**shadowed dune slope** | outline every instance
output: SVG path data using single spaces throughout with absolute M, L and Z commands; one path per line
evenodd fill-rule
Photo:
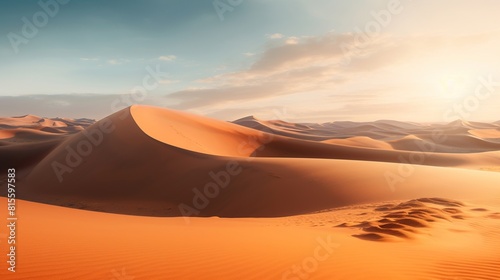
M 33 143 L 29 143 L 10 145 L 6 145 L 0 146 L 0 158 L 2 159 L 0 162 L 0 169 L 4 170 L 9 168 L 24 169 L 35 166 L 48 154 L 62 142 L 62 139 L 56 139 L 58 140 L 44 141 Z

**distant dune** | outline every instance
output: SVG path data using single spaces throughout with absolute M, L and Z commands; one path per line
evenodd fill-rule
M 76 119 L 78 120 L 57 118 L 53 119 L 44 118 L 32 115 L 25 115 L 25 116 L 6 118 L 0 118 L 0 157 L 2 160 L 0 163 L 0 168 L 10 168 L 15 167 L 25 169 L 32 166 L 37 163 L 56 146 L 64 140 L 67 136 L 82 131 L 96 121 L 88 119 Z

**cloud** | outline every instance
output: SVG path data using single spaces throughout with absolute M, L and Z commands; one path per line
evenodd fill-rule
M 256 53 L 247 52 L 242 54 L 248 57 L 254 56 L 255 54 Z
M 256 98 L 264 98 L 270 96 L 277 95 L 283 92 L 284 88 L 284 85 L 267 83 L 266 84 L 250 86 L 238 86 L 214 89 L 190 89 L 177 92 L 169 95 L 167 99 L 178 101 L 172 105 L 178 109 L 188 109 L 206 107 L 211 105 L 230 104 L 234 104 L 235 102 L 247 100 L 249 96 Z
M 204 88 L 193 90 L 184 90 L 172 93 L 167 96 L 178 109 L 188 109 L 212 106 L 223 103 L 228 104 L 232 102 L 266 98 L 322 89 L 332 89 L 338 84 L 344 82 L 346 78 L 340 74 L 345 71 L 346 66 L 341 66 L 340 62 L 343 58 L 343 54 L 339 44 L 350 39 L 353 36 L 330 34 L 324 37 L 310 38 L 303 42 L 295 44 L 283 44 L 266 50 L 249 69 L 241 71 L 219 75 L 200 80 L 199 84 L 204 84 Z
M 169 55 L 165 56 L 162 56 L 158 57 L 159 60 L 164 61 L 174 61 L 177 57 L 174 55 Z
M 318 61 L 325 58 L 330 59 L 343 55 L 342 49 L 339 47 L 344 43 L 352 43 L 349 41 L 353 40 L 353 36 L 348 34 L 338 34 L 330 33 L 324 36 L 308 38 L 299 44 L 284 44 L 267 49 L 258 61 L 253 64 L 250 70 L 253 71 L 274 71 L 280 68 L 284 68 L 292 66 L 304 67 L 307 61 Z
M 284 35 L 280 33 L 276 33 L 272 34 L 268 34 L 267 35 L 266 34 L 267 38 L 272 39 L 280 39 L 284 37 Z
M 124 64 L 130 62 L 130 60 L 124 59 L 110 59 L 106 61 L 108 62 L 107 63 L 111 65 L 119 65 Z
M 440 112 L 439 104 L 429 99 L 430 93 L 417 103 L 410 99 L 416 96 L 408 93 L 408 83 L 401 78 L 407 78 L 411 73 L 413 81 L 421 82 L 422 78 L 414 72 L 401 74 L 401 69 L 413 69 L 416 65 L 421 67 L 421 73 L 432 71 L 450 61 L 460 60 L 464 53 L 472 51 L 479 45 L 487 43 L 492 39 L 492 34 L 480 34 L 464 36 L 415 36 L 397 37 L 381 36 L 365 41 L 360 34 L 331 32 L 322 36 L 308 37 L 301 37 L 296 44 L 288 44 L 283 40 L 274 42 L 261 52 L 247 59 L 253 62 L 247 68 L 232 72 L 228 72 L 232 67 L 224 68 L 225 73 L 211 76 L 193 82 L 188 88 L 161 96 L 149 96 L 144 103 L 194 111 L 224 119 L 232 119 L 240 113 L 240 109 L 229 110 L 233 108 L 246 108 L 245 113 L 251 114 L 251 107 L 257 112 L 266 113 L 258 108 L 287 104 L 293 112 L 304 112 L 303 116 L 311 120 L 330 117 L 358 119 L 362 117 L 379 118 L 385 114 L 393 113 L 403 115 L 417 104 L 421 110 L 435 106 L 435 112 Z M 12 115 L 35 114 L 50 117 L 58 116 L 73 117 L 103 117 L 112 113 L 110 106 L 118 95 L 109 95 L 66 94 L 68 95 L 41 95 L 9 97 L 0 97 L 0 102 L 3 106 L 2 114 Z M 477 64 L 487 65 L 485 61 L 494 61 L 489 52 L 484 52 L 483 57 L 477 60 Z M 487 105 L 495 106 L 492 101 L 482 107 L 478 114 L 488 110 Z M 160 83 L 168 85 L 179 81 L 166 79 Z M 115 59 L 117 63 L 123 63 L 127 60 Z M 403 109 L 390 109 L 393 105 Z M 492 50 L 495 45 L 488 44 Z M 470 56 L 472 60 L 478 56 Z
M 285 43 L 290 45 L 294 45 L 299 43 L 299 38 L 297 37 L 291 36 L 293 37 L 288 37 L 286 41 L 285 42 Z
M 165 85 L 170 84 L 177 83 L 180 81 L 178 80 L 160 80 L 159 83 Z
M 80 60 L 85 61 L 97 61 L 100 59 L 96 58 L 80 58 Z
M 241 103 L 280 97 L 295 94 L 308 94 L 313 98 L 319 92 L 340 92 L 338 88 L 351 87 L 349 90 L 343 89 L 345 95 L 355 95 L 356 91 L 377 90 L 382 83 L 386 87 L 396 87 L 400 80 L 384 73 L 385 69 L 396 69 L 405 65 L 417 64 L 425 58 L 453 53 L 459 58 L 461 51 L 469 50 L 471 46 L 481 44 L 490 39 L 492 35 L 448 36 L 413 36 L 401 37 L 379 36 L 367 39 L 363 34 L 332 32 L 321 36 L 302 38 L 291 44 L 286 42 L 268 47 L 263 53 L 255 57 L 254 63 L 249 67 L 240 71 L 221 74 L 196 81 L 201 87 L 174 92 L 166 95 L 169 104 L 179 109 L 192 109 L 211 111 L 216 115 L 212 110 L 217 107 L 221 110 Z M 381 91 L 374 97 L 368 100 L 367 107 L 376 100 L 387 94 Z M 341 102 L 352 102 L 348 100 L 337 99 Z M 361 90 L 358 85 L 367 85 Z M 377 74 L 380 80 L 373 79 Z

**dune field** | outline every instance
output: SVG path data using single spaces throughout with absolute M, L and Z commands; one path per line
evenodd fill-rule
M 134 105 L 100 120 L 59 118 L 51 119 L 29 115 L 21 117 L 0 118 L 1 219 L 8 221 L 8 170 L 15 169 L 16 225 L 16 274 L 8 273 L 9 262 L 2 261 L 1 279 L 337 279 L 500 279 L 500 124 L 459 121 L 443 124 L 423 124 L 384 120 L 369 122 L 292 123 L 279 120 L 262 120 L 251 116 L 228 122 L 164 108 Z M 0 233 L 1 252 L 4 256 L 10 252 L 9 235 L 5 228 Z

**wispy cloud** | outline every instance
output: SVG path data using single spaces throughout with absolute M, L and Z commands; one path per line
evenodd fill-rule
M 272 34 L 268 34 L 267 35 L 266 34 L 267 38 L 272 39 L 280 39 L 284 37 L 284 35 L 280 33 L 276 33 Z
M 159 83 L 165 85 L 170 84 L 177 83 L 180 81 L 178 80 L 160 80 Z
M 290 36 L 292 37 L 288 37 L 285 42 L 285 43 L 290 45 L 294 45 L 299 43 L 299 38 L 294 36 Z
M 85 61 L 97 61 L 100 59 L 98 58 L 87 58 L 84 57 L 80 58 L 80 60 Z
M 158 59 L 161 61 L 174 61 L 177 57 L 174 55 L 167 55 L 165 56 L 160 56 Z
M 342 51 L 338 44 L 352 39 L 352 35 L 330 34 L 323 37 L 310 38 L 303 42 L 295 44 L 283 44 L 266 50 L 253 64 L 250 68 L 242 71 L 213 76 L 199 81 L 206 88 L 194 90 L 185 90 L 169 94 L 167 98 L 177 100 L 177 108 L 186 109 L 209 106 L 221 103 L 272 97 L 321 89 L 331 88 L 345 79 L 339 73 L 346 70 L 338 64 L 342 57 Z
M 119 65 L 124 64 L 130 62 L 130 60 L 126 59 L 110 59 L 106 61 L 108 64 L 113 65 Z

